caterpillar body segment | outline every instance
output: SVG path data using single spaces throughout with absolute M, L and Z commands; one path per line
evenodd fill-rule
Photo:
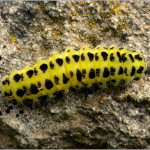
M 109 53 L 108 54 L 110 58 L 108 64 L 109 64 L 110 80 L 111 84 L 115 86 L 119 84 L 119 83 L 123 78 L 123 63 L 121 58 L 120 51 L 116 46 L 110 46 L 108 49 Z M 119 64 L 121 65 L 118 65 Z
M 81 58 L 79 58 L 80 56 L 80 51 L 75 50 L 73 47 L 70 47 L 66 49 L 63 55 L 64 57 L 64 63 L 66 67 L 66 71 L 71 83 L 71 86 L 76 89 L 78 89 L 82 86 L 81 79 L 82 78 L 81 75 Z
M 13 71 L 10 75 L 3 78 L 1 82 L 1 87 L 2 93 L 5 98 L 9 100 L 15 99 L 19 101 L 22 101 L 26 99 L 31 99 L 35 101 L 41 98 L 42 96 L 47 95 L 51 97 L 60 91 L 62 92 L 66 91 L 71 87 L 76 88 L 76 89 L 80 88 L 83 84 L 89 87 L 94 83 L 96 83 L 100 86 L 106 86 L 107 83 L 110 83 L 115 86 L 121 83 L 128 84 L 133 80 L 137 80 L 141 79 L 144 73 L 146 68 L 146 64 L 144 58 L 139 53 L 135 52 L 125 49 L 119 49 L 115 46 L 110 46 L 107 50 L 101 46 L 97 46 L 94 50 L 88 47 L 84 47 L 79 50 L 78 51 L 71 47 L 67 48 L 64 53 L 55 53 L 50 56 L 48 60 L 42 60 L 38 61 L 35 65 L 26 67 L 21 70 L 17 70 Z

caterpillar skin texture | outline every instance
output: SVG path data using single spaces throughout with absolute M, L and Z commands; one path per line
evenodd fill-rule
M 1 82 L 1 87 L 3 96 L 7 99 L 10 100 L 16 99 L 14 100 L 22 101 L 26 99 L 31 99 L 35 101 L 41 98 L 42 96 L 47 95 L 51 97 L 59 91 L 64 92 L 62 91 L 67 91 L 71 87 L 76 88 L 80 88 L 83 84 L 89 87 L 94 83 L 96 83 L 100 86 L 105 86 L 108 82 L 115 86 L 121 83 L 127 84 L 134 80 L 139 80 L 143 76 L 146 66 L 145 60 L 139 53 L 135 52 L 125 49 L 119 49 L 115 46 L 110 46 L 107 50 L 101 46 L 97 46 L 94 50 L 87 47 L 84 47 L 77 51 L 73 48 L 69 48 L 64 51 L 66 52 L 60 53 L 56 53 L 52 54 L 48 60 L 42 60 L 38 62 L 33 66 L 29 66 L 21 70 L 17 70 L 12 72 L 9 76 L 4 77 Z

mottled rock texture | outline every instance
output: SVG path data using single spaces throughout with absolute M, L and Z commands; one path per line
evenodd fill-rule
M 71 90 L 66 94 L 52 98 L 44 99 L 38 102 L 30 102 L 26 101 L 22 103 L 13 101 L 9 102 L 4 99 L 0 92 L 0 148 L 150 148 L 150 80 L 148 71 L 146 76 L 139 82 L 135 82 L 126 87 L 108 87 L 104 89 L 95 90 L 95 87 L 90 90 L 83 88 L 80 90 Z M 21 69 L 27 65 L 31 65 L 41 58 L 48 58 L 50 53 L 54 51 L 64 51 L 68 46 L 72 46 L 76 48 L 80 48 L 84 45 L 88 45 L 92 48 L 100 44 L 107 47 L 113 44 L 119 47 L 125 47 L 134 51 L 140 52 L 145 58 L 148 64 L 150 56 L 150 2 L 120 2 L 116 1 L 102 2 L 73 2 L 69 1 L 63 2 L 21 2 L 0 2 L 0 79 L 15 69 Z

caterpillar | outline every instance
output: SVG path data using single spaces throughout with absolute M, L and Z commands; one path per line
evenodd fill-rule
M 28 66 L 21 70 L 17 70 L 13 71 L 10 75 L 3 78 L 1 82 L 1 86 L 2 94 L 6 99 L 10 100 L 14 99 L 18 101 L 22 101 L 26 99 L 30 99 L 36 101 L 42 97 L 46 95 L 50 97 L 61 91 L 61 92 L 68 91 L 69 88 L 72 87 L 76 89 L 80 88 L 83 84 L 89 87 L 96 82 L 100 86 L 106 86 L 107 82 L 115 86 L 121 83 L 126 84 L 130 83 L 133 80 L 137 80 L 141 79 L 143 75 L 146 68 L 146 63 L 143 57 L 139 53 L 128 50 L 124 48 L 120 48 L 120 49 L 115 46 L 111 46 L 107 49 L 101 46 L 97 46 L 94 50 L 88 47 L 82 47 L 79 51 L 71 47 L 67 48 L 64 52 L 60 53 L 54 53 L 50 55 L 49 59 L 45 60 L 39 60 L 36 64 L 32 66 Z

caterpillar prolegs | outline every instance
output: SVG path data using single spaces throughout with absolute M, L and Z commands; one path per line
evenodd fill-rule
M 22 101 L 26 99 L 31 99 L 35 101 L 42 96 L 47 95 L 51 97 L 55 94 L 60 91 L 67 91 L 71 87 L 76 88 L 80 88 L 83 84 L 89 87 L 96 82 L 100 86 L 105 86 L 108 82 L 115 86 L 119 84 L 120 82 L 126 84 L 130 83 L 130 81 L 135 80 L 139 80 L 143 75 L 146 68 L 146 64 L 144 58 L 139 53 L 128 50 L 124 48 L 119 49 L 115 46 L 110 46 L 107 50 L 101 46 L 97 46 L 95 49 L 87 48 L 89 47 L 84 47 L 77 51 L 76 49 L 72 48 L 68 48 L 62 53 L 57 53 L 51 54 L 50 59 L 38 61 L 35 65 L 26 67 L 24 69 L 20 70 L 13 71 L 10 75 L 3 78 L 1 82 L 1 87 L 3 96 L 7 99 L 10 100 L 16 99 L 14 100 Z

